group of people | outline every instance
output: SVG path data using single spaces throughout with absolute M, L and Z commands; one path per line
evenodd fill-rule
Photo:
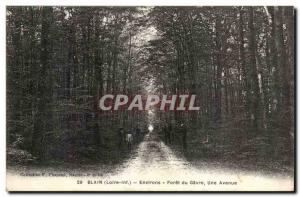
M 130 129 L 126 131 L 125 129 L 121 127 L 121 128 L 118 129 L 118 146 L 119 150 L 121 149 L 123 145 L 126 145 L 128 150 L 131 150 L 133 145 L 134 144 L 140 141 L 142 134 L 142 132 L 140 128 Z

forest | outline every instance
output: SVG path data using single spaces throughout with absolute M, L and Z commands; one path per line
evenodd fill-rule
M 233 162 L 241 167 L 248 166 L 288 169 L 294 165 L 294 108 L 295 104 L 294 15 L 294 7 L 160 7 L 70 7 L 24 6 L 20 7 L 8 6 L 6 12 L 6 22 L 7 122 L 7 158 L 10 163 L 91 162 L 118 162 L 132 153 L 118 147 L 118 128 L 128 130 L 139 128 L 146 134 L 149 125 L 170 148 L 189 160 L 208 160 L 220 162 Z M 146 94 L 166 95 L 185 94 L 197 95 L 196 105 L 200 107 L 200 111 L 162 111 L 158 110 L 134 111 L 100 111 L 97 106 L 99 99 L 106 94 L 121 94 L 129 95 Z

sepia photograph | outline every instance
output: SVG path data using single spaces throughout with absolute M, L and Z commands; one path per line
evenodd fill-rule
M 76 6 L 5 6 L 6 40 L 6 188 L 8 192 L 295 192 L 295 115 L 296 111 L 295 10 L 292 6 Z

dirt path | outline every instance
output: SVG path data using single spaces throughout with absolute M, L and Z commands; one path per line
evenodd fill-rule
M 7 179 L 10 180 L 8 187 L 17 190 L 41 191 L 45 190 L 52 191 L 62 190 L 67 191 L 76 191 L 80 190 L 91 191 L 156 191 L 160 191 L 164 190 L 169 191 L 248 191 L 293 190 L 293 178 L 280 176 L 275 177 L 252 174 L 236 170 L 237 171 L 225 170 L 220 164 L 219 168 L 212 167 L 208 162 L 195 167 L 191 166 L 188 161 L 177 157 L 171 149 L 167 146 L 153 133 L 148 133 L 143 140 L 133 152 L 132 157 L 115 169 L 112 174 L 102 174 L 104 169 L 97 165 L 93 165 L 79 172 L 90 175 L 71 177 L 73 176 L 51 177 L 50 176 L 44 177 L 21 177 L 14 173 L 8 173 Z M 94 171 L 98 175 L 93 175 Z M 44 171 L 49 173 L 49 170 Z
M 137 177 L 141 175 L 146 175 L 149 173 L 153 173 L 153 171 L 166 171 L 170 169 L 180 171 L 189 169 L 188 162 L 175 156 L 171 149 L 167 146 L 153 133 L 148 133 L 143 140 L 139 145 L 136 151 L 131 158 L 117 169 L 117 173 L 120 173 L 125 175 L 129 174 Z

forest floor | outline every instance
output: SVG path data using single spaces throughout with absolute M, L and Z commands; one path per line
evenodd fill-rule
M 283 161 L 274 159 L 273 160 L 271 156 L 267 157 L 263 157 L 258 155 L 247 155 L 247 152 L 237 153 L 230 155 L 229 153 L 234 152 L 230 149 L 226 150 L 226 149 L 221 152 L 216 152 L 216 150 L 212 150 L 211 151 L 212 147 L 209 148 L 201 146 L 192 148 L 188 148 L 188 150 L 183 151 L 182 145 L 172 144 L 170 147 L 176 156 L 180 158 L 184 158 L 190 165 L 196 168 L 202 168 L 206 166 L 210 166 L 210 168 L 220 169 L 218 168 L 226 169 L 232 171 L 244 171 L 249 173 L 253 173 L 258 172 L 265 175 L 276 175 L 293 176 L 294 172 L 294 168 L 293 165 L 288 165 Z M 205 149 L 205 151 L 202 150 Z
M 213 185 L 208 184 L 209 181 L 227 181 L 232 183 L 237 182 L 236 188 L 234 185 L 228 186 L 219 185 L 218 189 L 231 190 L 243 190 L 245 189 L 250 190 L 254 189 L 261 190 L 275 189 L 276 190 L 282 188 L 291 188 L 293 184 L 293 178 L 285 174 L 281 174 L 267 173 L 263 171 L 257 172 L 244 171 L 244 170 L 227 167 L 218 162 L 207 161 L 189 162 L 184 157 L 180 157 L 168 146 L 153 132 L 151 132 L 145 136 L 144 141 L 140 144 L 135 153 L 129 160 L 118 167 L 110 177 L 112 179 L 125 179 L 129 177 L 133 180 L 145 180 L 160 181 L 169 186 L 168 182 L 176 180 L 185 180 L 189 182 L 193 180 L 203 180 L 204 184 L 193 189 L 214 190 Z M 165 187 L 168 188 L 178 190 L 184 190 L 184 186 L 178 185 L 175 187 Z

